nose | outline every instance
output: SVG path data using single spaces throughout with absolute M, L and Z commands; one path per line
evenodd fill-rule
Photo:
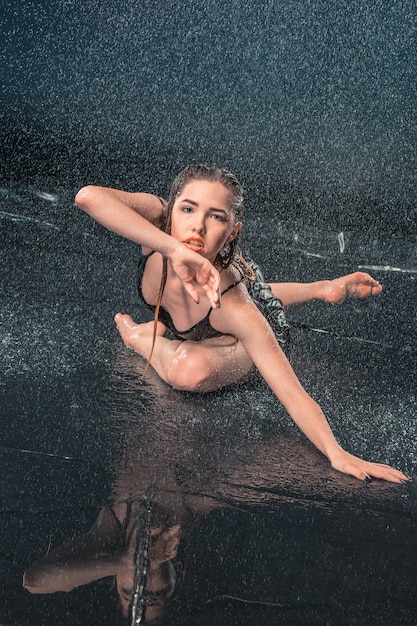
M 193 225 L 193 231 L 197 233 L 201 234 L 205 233 L 205 222 L 204 217 L 196 215 Z

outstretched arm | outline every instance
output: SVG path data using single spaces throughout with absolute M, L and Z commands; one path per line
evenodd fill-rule
M 30 592 L 34 594 L 47 594 L 62 591 L 68 592 L 77 587 L 108 576 L 114 576 L 129 569 L 133 570 L 134 558 L 126 552 L 120 552 L 120 540 L 123 539 L 121 520 L 119 525 L 110 511 L 110 507 L 105 506 L 100 512 L 91 529 L 82 535 L 74 538 L 57 548 L 50 551 L 47 555 L 36 562 L 24 573 L 23 586 Z
M 361 479 L 374 477 L 394 482 L 400 482 L 408 479 L 404 474 L 388 466 L 365 461 L 345 451 L 338 443 L 320 407 L 307 393 L 302 386 L 277 341 L 271 328 L 252 302 L 242 303 L 242 296 L 237 289 L 227 299 L 217 317 L 221 316 L 221 330 L 238 337 L 263 377 L 290 415 L 293 420 L 308 438 L 329 460 L 334 469 Z
M 159 252 L 170 260 L 174 271 L 181 279 L 189 295 L 198 303 L 199 297 L 196 284 L 203 288 L 208 297 L 213 308 L 217 308 L 219 304 L 219 289 L 220 279 L 217 271 L 208 260 L 191 250 L 169 234 L 164 232 L 160 228 L 162 217 L 163 209 L 160 199 L 152 194 L 140 193 L 130 193 L 104 187 L 87 186 L 79 191 L 75 199 L 76 204 L 94 219 L 108 229 L 148 249 Z

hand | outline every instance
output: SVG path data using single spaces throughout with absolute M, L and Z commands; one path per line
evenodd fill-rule
M 337 470 L 363 480 L 370 480 L 374 478 L 396 483 L 408 482 L 410 479 L 401 472 L 387 465 L 365 461 L 349 453 L 342 449 L 330 459 L 332 467 Z
M 220 277 L 218 272 L 209 261 L 197 253 L 191 250 L 181 243 L 170 257 L 170 260 L 174 271 L 182 281 L 186 290 L 195 302 L 199 304 L 200 296 L 194 283 L 198 284 L 205 292 L 214 310 L 220 307 Z
M 151 528 L 150 533 L 149 559 L 153 568 L 154 568 L 162 563 L 172 559 L 176 556 L 181 537 L 181 528 L 179 524 L 175 524 L 175 525 L 165 530 L 161 528 Z

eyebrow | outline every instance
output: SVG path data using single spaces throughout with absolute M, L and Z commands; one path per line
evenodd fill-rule
M 230 214 L 228 211 L 214 207 L 210 207 L 210 210 L 213 211 L 217 212 L 222 213 L 227 216 L 231 215 Z M 199 206 L 198 202 L 194 201 L 190 199 L 184 199 L 179 202 L 183 203 L 187 203 L 197 207 Z

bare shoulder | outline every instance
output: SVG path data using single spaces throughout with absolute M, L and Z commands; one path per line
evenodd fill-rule
M 246 289 L 244 278 L 241 272 L 236 266 L 232 263 L 229 267 L 220 271 L 220 287 L 222 292 L 233 284 L 238 283 L 236 282 L 241 281 L 242 286 Z
M 221 307 L 211 313 L 210 319 L 213 326 L 221 332 L 228 334 L 232 334 L 240 338 L 244 337 L 247 331 L 255 327 L 268 326 L 267 322 L 254 303 L 248 292 L 244 280 L 235 285 L 234 283 L 241 278 L 241 274 L 235 269 L 236 274 L 232 271 L 228 276 L 229 280 L 224 280 L 225 287 L 223 287 L 223 280 L 221 288 L 224 293 L 221 299 Z

